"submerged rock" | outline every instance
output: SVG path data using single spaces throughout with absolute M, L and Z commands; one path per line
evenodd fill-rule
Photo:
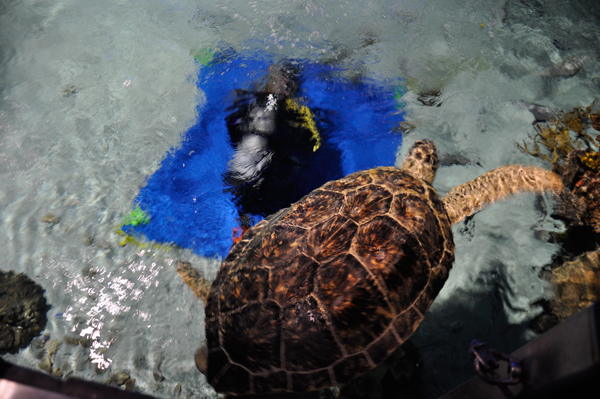
M 418 127 L 418 124 L 413 122 L 406 121 L 402 121 L 398 126 L 394 127 L 393 131 L 396 133 L 407 134 Z
M 546 77 L 552 78 L 571 77 L 575 75 L 581 71 L 585 57 L 577 57 L 577 56 L 568 59 L 558 64 L 547 69 L 541 73 L 541 76 Z
M 441 98 L 442 91 L 438 89 L 433 89 L 435 90 L 431 90 L 423 92 L 418 95 L 417 99 L 422 105 L 429 106 L 434 106 L 438 107 L 442 105 Z
M 462 155 L 458 154 L 441 154 L 439 158 L 439 166 L 450 166 L 457 165 L 461 166 L 472 165 L 482 166 L 480 162 L 472 160 Z
M 529 103 L 521 101 L 517 101 L 516 104 L 520 107 L 526 109 L 532 113 L 535 118 L 534 123 L 543 122 L 554 120 L 558 120 L 558 117 L 555 112 L 550 109 L 549 107 L 533 103 Z
M 600 297 L 600 251 L 596 250 L 585 253 L 571 261 L 567 262 L 553 270 L 550 277 L 550 281 L 554 291 L 554 298 L 550 304 L 551 311 L 558 319 L 558 321 L 562 321 L 575 313 L 597 301 Z
M 0 354 L 15 353 L 21 348 L 28 346 L 32 339 L 44 329 L 47 321 L 46 313 L 49 308 L 43 295 L 44 290 L 24 274 L 16 274 L 12 271 L 6 272 L 0 271 Z

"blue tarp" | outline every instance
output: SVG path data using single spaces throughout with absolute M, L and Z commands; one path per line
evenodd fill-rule
M 271 63 L 268 59 L 251 59 L 235 55 L 218 55 L 207 65 L 200 68 L 198 86 L 205 95 L 205 101 L 198 106 L 198 120 L 183 137 L 180 147 L 169 150 L 157 171 L 148 179 L 134 202 L 151 218 L 147 224 L 123 226 L 123 231 L 133 235 L 143 235 L 148 239 L 163 243 L 173 243 L 204 256 L 226 255 L 232 246 L 232 230 L 240 226 L 239 213 L 231 193 L 226 192 L 223 177 L 234 151 L 230 141 L 225 119 L 231 109 L 235 89 L 252 90 L 257 82 L 264 78 Z M 378 166 L 392 166 L 402 137 L 392 131 L 403 119 L 394 95 L 400 89 L 372 81 L 348 81 L 335 67 L 301 61 L 301 88 L 298 95 L 313 113 L 323 144 L 301 171 L 303 178 L 298 181 L 304 195 L 328 181 L 342 177 L 353 172 Z M 250 215 L 256 224 L 265 215 Z

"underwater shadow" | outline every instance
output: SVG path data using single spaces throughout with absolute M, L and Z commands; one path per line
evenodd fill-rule
M 500 262 L 493 262 L 474 282 L 473 290 L 465 289 L 458 289 L 443 303 L 434 303 L 419 329 L 412 338 L 421 353 L 422 371 L 421 391 L 424 399 L 438 398 L 476 375 L 474 360 L 469 352 L 471 341 L 476 338 L 487 343 L 489 347 L 509 354 L 528 342 L 525 336 L 530 320 L 515 324 L 510 322 L 507 312 L 531 314 L 531 309 L 522 309 L 516 303 L 516 297 L 507 277 L 506 266 Z M 532 303 L 532 307 L 539 306 Z

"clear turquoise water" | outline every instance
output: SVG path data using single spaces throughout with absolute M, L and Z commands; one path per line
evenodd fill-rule
M 178 259 L 185 259 L 213 278 L 220 260 L 199 258 L 187 250 L 121 245 L 123 238 L 116 232 L 144 181 L 197 118 L 196 107 L 203 97 L 195 83 L 198 67 L 192 56 L 197 49 L 233 47 L 237 52 L 263 50 L 286 57 L 338 62 L 350 77 L 357 74 L 385 79 L 405 79 L 409 92 L 402 98 L 408 118 L 416 127 L 405 137 L 400 157 L 411 143 L 420 138 L 434 139 L 442 153 L 463 155 L 477 164 L 441 168 L 433 185 L 442 193 L 499 165 L 518 162 L 542 164 L 517 150 L 515 143 L 531 135 L 533 116 L 515 101 L 537 102 L 557 110 L 590 104 L 600 91 L 598 5 L 593 1 L 340 1 L 76 1 L 4 1 L 0 7 L 0 268 L 24 272 L 44 287 L 51 308 L 47 328 L 31 346 L 6 360 L 37 369 L 49 353 L 52 373 L 106 382 L 113 376 L 127 371 L 140 391 L 160 397 L 215 397 L 214 393 L 194 367 L 192 353 L 204 338 L 203 307 L 173 270 Z M 456 261 L 450 278 L 414 339 L 422 357 L 424 397 L 435 398 L 473 375 L 472 363 L 466 354 L 470 340 L 478 337 L 509 353 L 535 336 L 526 325 L 542 311 L 536 301 L 547 296 L 545 283 L 537 275 L 559 247 L 536 238 L 536 232 L 559 230 L 563 227 L 536 208 L 534 196 L 519 196 L 478 213 L 469 224 L 455 225 Z M 571 77 L 543 78 L 541 72 L 573 56 L 583 60 L 582 71 Z M 416 97 L 429 90 L 441 90 L 440 107 L 423 106 Z M 60 219 L 56 224 L 41 221 L 50 213 Z

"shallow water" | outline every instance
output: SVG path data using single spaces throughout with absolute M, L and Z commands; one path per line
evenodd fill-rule
M 407 118 L 416 127 L 405 136 L 400 157 L 415 139 L 432 138 L 444 154 L 459 154 L 473 161 L 472 165 L 441 167 L 434 183 L 440 194 L 502 164 L 521 162 L 548 166 L 519 151 L 514 144 L 532 134 L 533 115 L 515 101 L 540 103 L 559 111 L 591 103 L 600 90 L 598 4 L 593 1 L 361 1 L 199 1 L 4 1 L 0 6 L 0 254 L 2 269 L 26 273 L 44 288 L 51 307 L 45 332 L 28 348 L 5 359 L 37 369 L 55 340 L 59 345 L 46 372 L 108 382 L 114 374 L 128 372 L 138 390 L 160 397 L 215 397 L 214 393 L 196 370 L 191 353 L 204 338 L 203 307 L 174 271 L 177 259 L 186 259 L 212 279 L 220 260 L 197 257 L 190 250 L 121 245 L 123 238 L 116 231 L 143 184 L 197 118 L 196 108 L 204 99 L 195 82 L 199 67 L 192 54 L 205 47 L 252 53 L 264 51 L 277 57 L 339 63 L 349 77 L 362 76 L 392 82 L 403 80 L 409 91 L 402 99 Z M 546 283 L 538 277 L 541 267 L 549 262 L 559 246 L 537 239 L 534 232 L 560 230 L 562 225 L 545 215 L 532 196 L 523 195 L 481 211 L 468 222 L 455 226 L 456 260 L 449 280 L 413 339 L 421 354 L 424 397 L 435 398 L 473 375 L 472 364 L 466 353 L 471 339 L 479 338 L 508 353 L 536 336 L 527 324 L 542 311 L 537 302 L 545 296 Z M 542 77 L 543 71 L 573 56 L 583 60 L 582 71 L 571 77 Z M 419 93 L 440 90 L 439 106 L 424 106 L 418 99 Z M 58 223 L 42 221 L 49 213 L 58 218 Z

